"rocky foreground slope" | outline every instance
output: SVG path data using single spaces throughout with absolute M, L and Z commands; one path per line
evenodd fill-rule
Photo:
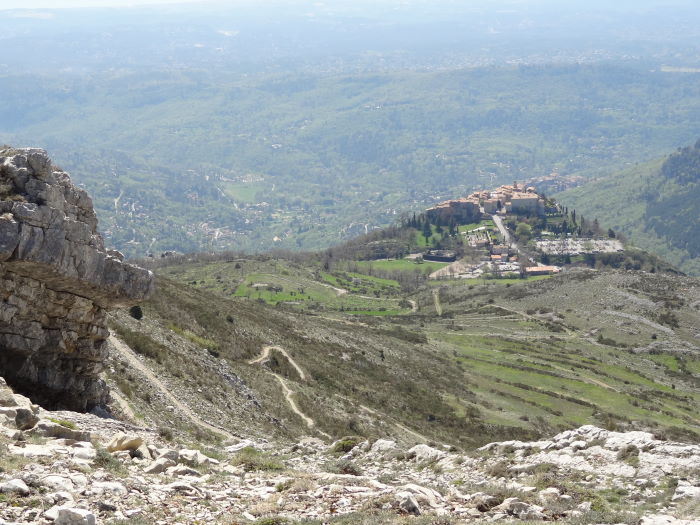
M 66 173 L 53 166 L 43 149 L 0 149 L 0 313 L 0 374 L 35 400 L 49 406 L 86 410 L 106 403 L 108 393 L 103 381 L 98 377 L 106 357 L 106 308 L 132 304 L 149 296 L 153 288 L 153 277 L 150 272 L 124 262 L 120 253 L 106 249 L 97 228 L 97 221 L 91 200 L 85 191 L 74 186 Z
M 291 446 L 267 442 L 242 441 L 200 451 L 195 445 L 167 442 L 150 430 L 87 414 L 45 411 L 0 383 L 0 523 L 77 524 L 108 523 L 259 523 L 415 523 L 447 525 L 475 521 L 556 521 L 568 523 L 700 524 L 700 446 L 659 440 L 644 432 L 614 432 L 587 425 L 538 442 L 503 442 L 489 444 L 467 456 L 437 445 L 420 444 L 405 450 L 390 440 L 343 439 L 330 444 L 308 437 Z

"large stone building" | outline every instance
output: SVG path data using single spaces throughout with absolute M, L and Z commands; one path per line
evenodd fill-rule
M 544 215 L 544 200 L 536 193 L 534 188 L 525 186 L 514 181 L 513 185 L 503 185 L 491 191 L 483 191 L 475 192 L 467 197 L 442 202 L 426 211 L 426 215 L 431 222 L 441 224 L 446 224 L 452 219 L 459 224 L 479 221 L 482 213 L 490 215 L 512 213 L 518 215 Z
M 445 201 L 425 211 L 426 215 L 431 222 L 439 224 L 445 224 L 449 223 L 451 219 L 460 224 L 478 221 L 481 214 L 479 200 L 471 197 Z

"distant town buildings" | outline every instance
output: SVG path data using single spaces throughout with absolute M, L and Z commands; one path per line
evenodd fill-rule
M 504 215 L 508 213 L 519 215 L 544 215 L 545 210 L 544 201 L 536 192 L 534 187 L 521 184 L 515 181 L 512 185 L 504 185 L 494 190 L 475 192 L 467 197 L 442 202 L 426 211 L 426 215 L 431 222 L 442 224 L 447 224 L 452 218 L 457 223 L 465 223 L 477 221 L 483 213 L 491 215 L 497 214 Z

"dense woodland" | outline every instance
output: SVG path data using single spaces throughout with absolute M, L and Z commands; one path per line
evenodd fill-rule
M 595 215 L 605 224 L 628 235 L 636 245 L 660 255 L 686 272 L 695 275 L 700 273 L 697 257 L 700 253 L 699 226 L 697 221 L 700 198 L 698 183 L 700 179 L 700 140 L 693 145 L 678 149 L 675 153 L 663 158 L 636 166 L 559 195 L 564 202 Z
M 17 145 L 41 145 L 92 194 L 107 241 L 131 255 L 171 250 L 243 249 L 257 251 L 271 248 L 304 249 L 321 248 L 392 223 L 404 212 L 421 211 L 439 200 L 496 184 L 559 172 L 592 176 L 611 172 L 627 163 L 660 155 L 700 134 L 700 87 L 694 76 L 653 71 L 646 65 L 606 63 L 590 65 L 495 67 L 443 72 L 390 71 L 349 76 L 341 73 L 239 75 L 201 71 L 137 71 L 85 76 L 78 74 L 4 75 L 0 84 L 0 141 Z

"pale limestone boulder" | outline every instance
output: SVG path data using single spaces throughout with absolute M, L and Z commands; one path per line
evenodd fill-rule
M 396 497 L 398 504 L 400 510 L 407 514 L 414 515 L 418 515 L 422 514 L 420 506 L 416 500 L 411 492 L 402 491 L 396 493 Z
M 11 494 L 17 494 L 21 496 L 26 496 L 30 494 L 30 489 L 23 480 L 19 479 L 12 479 L 7 481 L 0 483 L 0 493 Z
M 121 497 L 128 495 L 128 490 L 123 484 L 119 482 L 103 481 L 93 482 L 90 486 L 91 491 L 97 494 L 110 494 Z
M 82 442 L 89 442 L 92 436 L 90 432 L 84 431 L 77 429 L 72 429 L 50 421 L 42 420 L 28 433 L 35 435 L 45 437 L 51 437 L 61 439 L 65 439 Z
M 196 470 L 192 468 L 185 465 L 177 465 L 175 466 L 171 466 L 166 469 L 165 473 L 170 476 L 194 476 L 198 477 L 202 474 Z
M 379 456 L 396 449 L 397 445 L 395 441 L 383 439 L 379 439 L 373 443 L 369 451 L 370 454 Z
M 445 452 L 439 450 L 429 446 L 425 444 L 420 444 L 413 447 L 407 451 L 408 456 L 415 459 L 417 462 L 421 462 L 436 461 L 441 459 L 446 456 Z
M 184 449 L 179 451 L 179 461 L 187 465 L 192 466 L 198 466 L 206 464 L 210 465 L 214 465 L 219 464 L 219 461 L 215 459 L 209 457 L 197 450 Z
M 177 463 L 171 459 L 164 457 L 159 457 L 144 469 L 145 474 L 159 474 L 165 472 L 167 468 L 175 466 Z
M 95 525 L 96 521 L 95 515 L 87 509 L 75 508 L 60 508 L 54 521 L 54 525 Z
M 135 451 L 145 444 L 142 437 L 134 434 L 117 433 L 106 446 L 106 450 L 109 452 L 126 451 Z

